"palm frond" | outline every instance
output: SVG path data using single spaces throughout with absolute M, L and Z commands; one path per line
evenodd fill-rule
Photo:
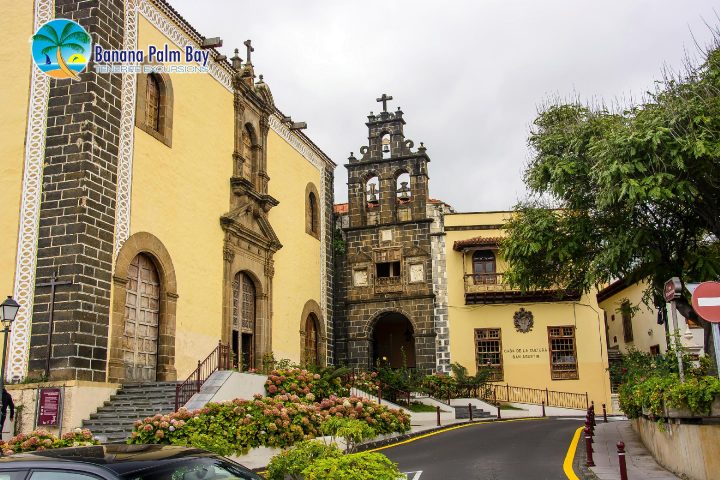
M 60 42 L 64 43 L 65 40 L 67 40 L 67 37 L 72 31 L 75 26 L 73 23 L 68 22 L 63 29 L 60 35 Z
M 51 45 L 41 50 L 41 53 L 44 54 L 48 54 L 55 51 L 58 47 L 55 45 Z
M 74 52 L 79 53 L 81 53 L 85 51 L 85 47 L 82 45 L 75 43 L 66 43 L 68 44 L 63 44 L 62 48 L 68 48 Z
M 39 34 L 35 34 L 32 38 L 37 41 L 42 41 L 47 42 L 53 45 L 53 46 L 57 46 L 55 40 L 43 34 L 37 33 Z
M 77 31 L 72 33 L 66 37 L 63 38 L 63 42 L 68 42 L 75 41 L 82 42 L 86 43 L 90 41 L 90 39 L 89 35 L 84 32 L 80 31 Z
M 49 25 L 45 25 L 40 31 L 44 33 L 44 34 L 48 34 L 48 37 L 50 37 L 52 42 L 57 44 L 60 43 L 57 33 L 53 27 Z

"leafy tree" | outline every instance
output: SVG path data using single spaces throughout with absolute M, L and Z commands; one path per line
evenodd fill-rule
M 696 65 L 688 62 L 684 74 L 665 76 L 642 102 L 619 111 L 600 106 L 591 107 L 575 102 L 554 102 L 542 109 L 535 121 L 528 141 L 534 153 L 524 177 L 532 197 L 516 206 L 517 213 L 507 225 L 508 238 L 502 244 L 504 256 L 509 261 L 508 281 L 524 290 L 562 286 L 572 291 L 587 292 L 616 278 L 624 278 L 628 285 L 640 281 L 649 281 L 646 302 L 663 308 L 662 286 L 671 276 L 679 276 L 684 282 L 717 279 L 720 275 L 720 64 L 720 42 L 717 35 L 715 42 L 703 55 L 703 61 Z M 703 321 L 706 331 L 706 352 L 710 349 L 707 323 Z

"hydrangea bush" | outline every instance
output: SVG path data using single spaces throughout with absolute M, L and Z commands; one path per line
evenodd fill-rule
M 305 369 L 295 368 L 287 368 L 285 369 L 278 369 L 271 371 L 265 384 L 265 389 L 268 396 L 292 394 L 303 396 L 312 395 L 312 400 L 327 398 L 333 395 L 344 396 L 349 393 L 341 380 L 340 375 L 335 374 L 337 370 L 330 369 L 326 372 L 317 373 Z
M 19 434 L 12 438 L 7 442 L 0 442 L 0 447 L 4 455 L 10 455 L 14 453 L 18 453 L 44 450 L 58 448 L 95 445 L 100 444 L 93 436 L 92 432 L 87 429 L 76 428 L 72 431 L 66 433 L 60 438 L 45 430 L 41 429 L 34 430 L 28 434 Z
M 312 392 L 301 397 L 294 394 L 280 394 L 273 397 L 255 396 L 253 400 L 238 399 L 220 403 L 209 403 L 204 408 L 192 411 L 183 408 L 168 415 L 157 415 L 136 421 L 128 443 L 145 444 L 150 443 L 184 445 L 193 445 L 225 455 L 232 454 L 244 454 L 251 448 L 262 446 L 273 447 L 288 447 L 297 442 L 322 435 L 320 426 L 330 417 L 362 420 L 366 422 L 379 434 L 409 431 L 411 418 L 403 412 L 385 407 L 358 397 L 338 397 L 333 395 L 318 402 L 310 402 Z

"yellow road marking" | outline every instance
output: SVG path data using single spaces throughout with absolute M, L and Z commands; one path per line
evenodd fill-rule
M 579 480 L 579 477 L 575 473 L 572 467 L 573 462 L 579 438 L 584 428 L 585 427 L 579 427 L 575 432 L 570 445 L 566 454 L 565 459 L 563 465 L 563 470 L 565 474 L 569 480 Z
M 485 425 L 499 423 L 505 423 L 518 421 L 539 420 L 546 420 L 548 417 L 527 417 L 525 418 L 519 418 L 503 420 L 487 421 L 481 421 L 470 423 L 466 423 L 446 428 L 425 434 L 413 437 L 403 441 L 383 446 L 374 449 L 364 450 L 367 452 L 374 452 L 394 447 L 405 444 L 411 443 L 418 440 L 454 430 L 479 425 Z M 264 476 L 268 471 L 264 470 L 256 473 Z M 571 480 L 580 480 L 576 477 L 572 477 Z M 574 447 L 573 449 L 573 455 L 574 453 Z
M 454 430 L 479 425 L 485 425 L 503 422 L 503 423 L 516 421 L 539 420 L 543 420 L 543 417 L 528 417 L 526 418 L 521 418 L 493 421 L 482 421 L 470 423 L 465 423 L 460 425 L 449 427 L 422 435 L 416 436 L 406 440 L 388 445 L 379 447 L 374 449 L 366 450 L 368 452 L 373 452 L 390 448 L 410 443 L 418 440 Z

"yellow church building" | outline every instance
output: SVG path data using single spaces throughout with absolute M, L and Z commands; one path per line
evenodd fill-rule
M 609 403 L 608 346 L 602 311 L 595 295 L 554 290 L 519 293 L 502 281 L 505 264 L 497 250 L 510 212 L 456 213 L 450 206 L 429 197 L 428 148 L 405 137 L 403 111 L 387 111 L 388 95 L 382 94 L 383 112 L 368 117 L 369 143 L 348 159 L 349 203 L 333 205 L 334 162 L 275 103 L 271 90 L 252 62 L 259 57 L 249 40 L 229 60 L 216 49 L 221 41 L 204 37 L 164 0 L 31 1 L 6 4 L 0 21 L 4 37 L 0 54 L 14 65 L 0 81 L 4 96 L 0 148 L 3 169 L 0 178 L 0 294 L 12 295 L 22 306 L 12 327 L 5 378 L 36 379 L 65 389 L 65 427 L 75 427 L 123 384 L 183 381 L 209 355 L 228 345 L 231 367 L 244 370 L 262 367 L 273 358 L 308 364 L 370 368 L 383 356 L 393 365 L 408 361 L 421 372 L 448 372 L 453 361 L 474 369 L 490 364 L 495 385 L 575 395 L 596 403 Z M 75 80 L 51 78 L 29 60 L 29 38 L 56 17 L 75 20 L 105 52 L 149 52 L 152 48 L 196 52 L 197 58 L 157 64 L 146 58 L 131 62 L 95 60 Z M 342 232 L 348 248 L 341 256 L 333 249 L 336 231 Z M 22 391 L 23 399 L 34 406 L 34 385 Z
M 231 345 L 235 367 L 257 369 L 268 356 L 322 364 L 332 361 L 331 229 L 334 162 L 280 110 L 262 76 L 255 73 L 252 43 L 228 60 L 164 0 L 73 2 L 34 1 L 5 4 L 2 20 L 3 38 L 0 53 L 15 65 L 2 80 L 3 100 L 1 201 L 4 208 L 0 239 L 0 291 L 13 296 L 22 305 L 10 335 L 7 378 L 41 377 L 49 371 L 49 379 L 116 383 L 183 379 L 221 342 Z M 75 80 L 50 78 L 29 61 L 29 40 L 38 29 L 54 18 L 75 19 L 90 35 L 93 42 L 106 50 L 147 51 L 152 46 L 208 53 L 206 68 L 198 73 L 168 73 L 169 69 L 140 73 L 100 73 L 95 62 Z M 175 62 L 185 66 L 202 67 L 197 63 Z

